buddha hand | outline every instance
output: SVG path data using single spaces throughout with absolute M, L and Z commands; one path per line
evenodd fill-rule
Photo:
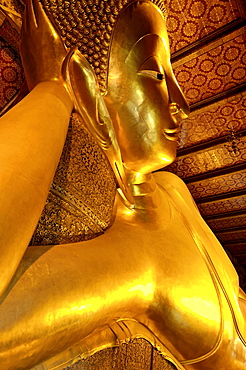
M 25 74 L 28 86 L 31 91 L 38 83 L 46 81 L 61 81 L 63 84 L 61 73 L 62 64 L 67 52 L 62 40 L 57 31 L 45 13 L 40 2 L 37 0 L 28 0 L 24 14 L 21 35 L 20 51 Z

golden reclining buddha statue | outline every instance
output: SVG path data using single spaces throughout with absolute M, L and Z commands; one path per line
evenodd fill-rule
M 201 217 L 187 188 L 176 175 L 166 172 L 153 172 L 171 163 L 175 158 L 177 137 L 180 121 L 189 114 L 189 109 L 171 68 L 169 47 L 162 2 L 138 1 L 115 3 L 115 14 L 102 14 L 102 23 L 96 21 L 91 27 L 98 25 L 98 35 L 106 15 L 115 18 L 107 26 L 110 31 L 106 34 L 108 49 L 100 48 L 106 42 L 94 39 L 94 45 L 86 56 L 89 61 L 93 53 L 94 68 L 76 48 L 67 48 L 53 17 L 48 18 L 39 0 L 28 0 L 22 26 L 21 54 L 30 94 L 2 117 L 0 128 L 1 154 L 0 178 L 1 182 L 1 201 L 0 226 L 1 250 L 0 359 L 1 369 L 30 369 L 41 364 L 43 369 L 57 368 L 69 358 L 90 354 L 115 344 L 115 336 L 122 342 L 132 337 L 145 338 L 179 369 L 220 370 L 244 370 L 246 362 L 246 302 L 244 293 L 239 289 L 238 276 L 218 241 Z M 87 241 L 67 244 L 27 247 L 46 201 L 49 189 L 63 149 L 71 113 L 74 108 L 107 157 L 119 185 L 110 226 L 101 236 Z M 81 1 L 81 7 L 95 7 L 100 2 L 87 4 Z

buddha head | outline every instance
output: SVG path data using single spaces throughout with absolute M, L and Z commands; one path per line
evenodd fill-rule
M 54 1 L 44 0 L 44 6 L 52 12 L 62 35 L 65 36 L 67 46 L 76 45 L 92 66 L 96 75 L 104 100 L 112 121 L 124 165 L 130 170 L 145 174 L 161 168 L 169 164 L 175 159 L 176 151 L 176 143 L 180 120 L 186 117 L 189 110 L 185 99 L 174 76 L 170 62 L 170 53 L 165 21 L 165 9 L 163 3 L 158 0 L 131 1 L 111 0 L 106 1 L 92 0 L 71 1 L 70 3 L 60 0 L 54 9 Z
M 189 110 L 185 99 L 174 76 L 170 62 L 170 55 L 168 39 L 164 18 L 162 13 L 156 5 L 149 1 L 135 1 L 123 8 L 116 22 L 111 40 L 108 65 L 105 101 L 110 113 L 125 166 L 131 170 L 145 174 L 161 168 L 169 164 L 175 159 L 177 135 L 180 129 L 180 120 L 186 117 Z

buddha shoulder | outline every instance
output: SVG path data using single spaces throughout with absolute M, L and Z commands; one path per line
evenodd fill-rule
M 170 172 L 164 171 L 160 172 L 157 172 L 153 174 L 156 181 L 158 185 L 166 190 L 171 197 L 175 197 L 175 203 L 179 198 L 186 203 L 187 206 L 191 208 L 191 210 L 195 210 L 199 212 L 197 207 L 194 201 L 188 188 L 182 179 L 180 178 L 176 175 Z

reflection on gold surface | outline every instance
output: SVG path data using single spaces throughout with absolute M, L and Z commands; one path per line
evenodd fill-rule
M 208 302 L 196 297 L 188 298 L 182 298 L 181 300 L 181 304 L 185 306 L 184 310 L 188 309 L 192 312 L 194 312 L 202 316 L 207 320 L 211 320 L 211 317 L 215 317 L 217 313 L 217 309 L 215 306 Z M 218 323 L 219 321 L 219 316 L 217 319 Z
M 75 360 L 87 357 L 102 349 L 121 344 L 132 338 L 144 338 L 160 350 L 164 357 L 179 369 L 223 370 L 228 369 L 243 370 L 246 361 L 245 340 L 245 318 L 243 308 L 244 293 L 239 291 L 237 274 L 219 243 L 200 216 L 187 188 L 177 176 L 167 172 L 151 173 L 174 160 L 180 123 L 189 113 L 189 109 L 171 68 L 167 34 L 163 15 L 159 8 L 150 1 L 132 2 L 115 10 L 114 21 L 108 23 L 107 50 L 102 60 L 103 80 L 100 93 L 94 73 L 83 55 L 77 50 L 67 50 L 56 28 L 50 21 L 37 0 L 29 0 L 23 21 L 21 51 L 28 83 L 32 90 L 27 98 L 5 115 L 1 123 L 3 167 L 1 202 L 2 271 L 0 316 L 1 344 L 1 366 L 7 369 L 60 369 Z M 116 196 L 110 227 L 99 238 L 67 244 L 27 247 L 46 199 L 65 141 L 72 105 L 95 137 L 108 159 L 121 187 Z M 88 208 L 86 215 L 94 221 L 96 217 Z M 92 3 L 87 13 L 94 12 Z M 89 191 L 85 183 L 83 192 Z M 53 184 L 53 193 L 58 188 Z

